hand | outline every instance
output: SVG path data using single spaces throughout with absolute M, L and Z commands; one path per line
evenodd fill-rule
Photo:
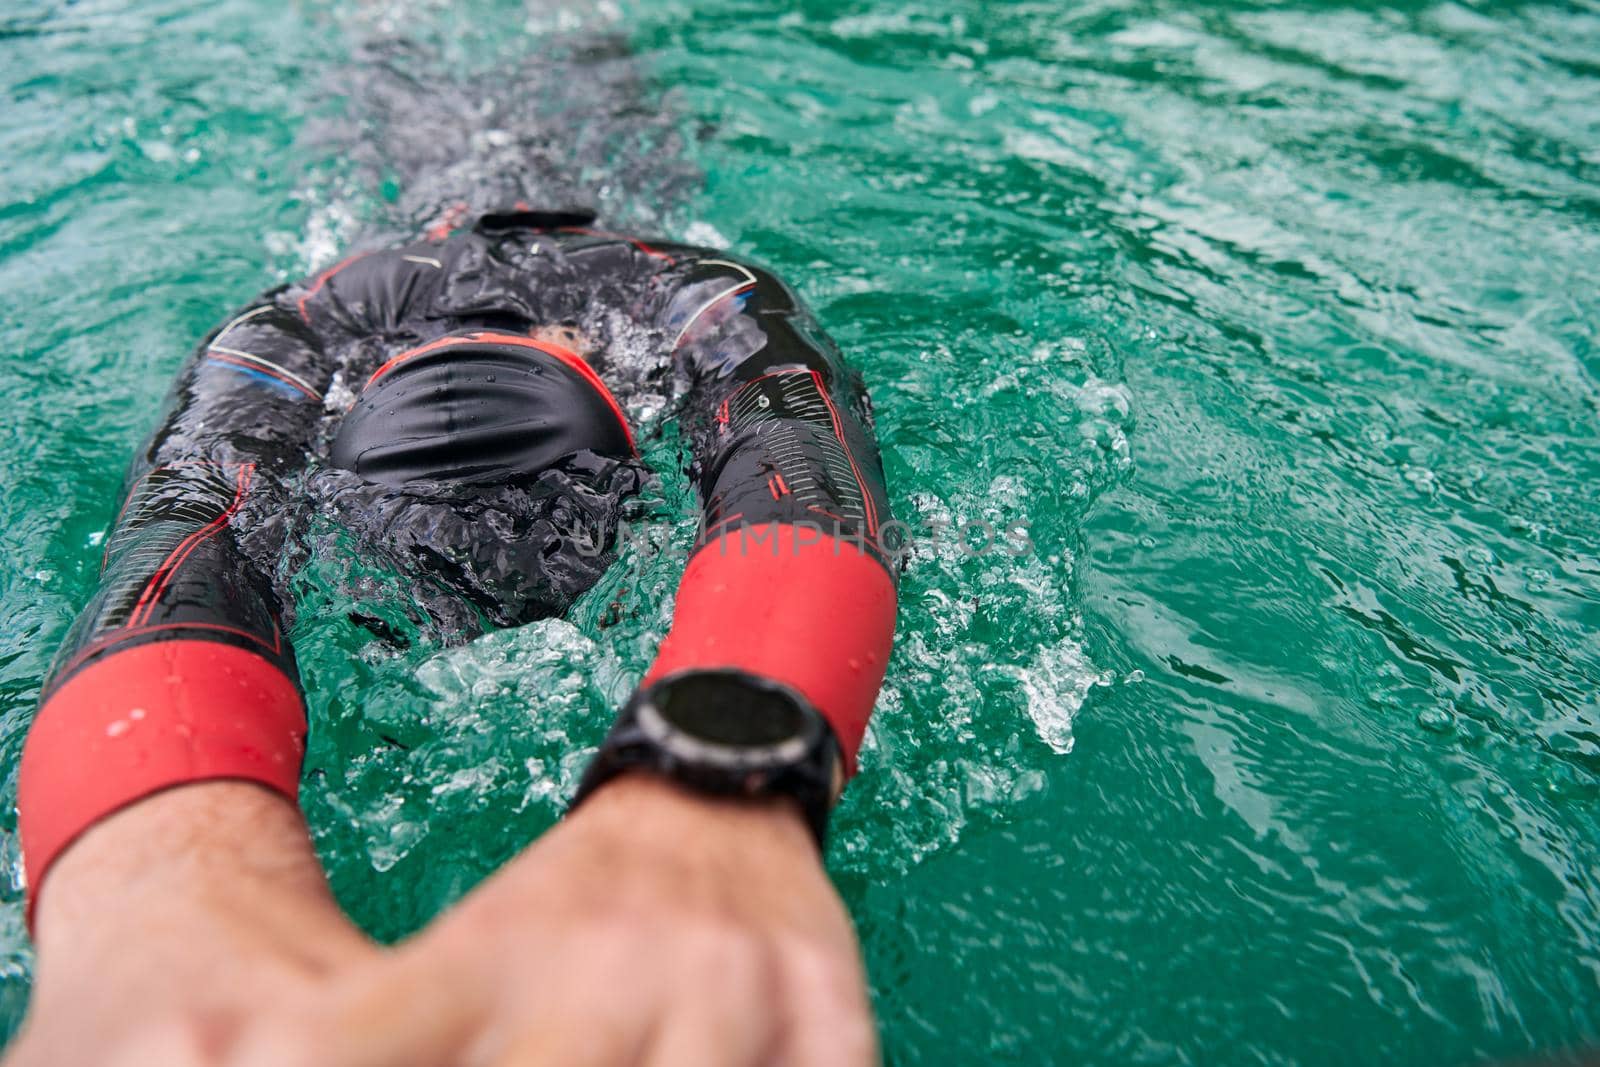
M 265 1025 L 240 1060 L 249 1067 L 654 1067 L 867 1067 L 876 1063 L 876 1040 L 855 935 L 798 810 L 784 802 L 715 801 L 647 776 L 630 774 L 605 786 L 568 819 L 393 956 L 359 972 L 348 972 L 338 988 L 316 1009 Z

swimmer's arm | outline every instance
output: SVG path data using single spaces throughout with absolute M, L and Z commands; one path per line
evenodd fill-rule
M 728 257 L 681 249 L 676 283 L 661 301 L 655 319 L 684 398 L 680 410 L 691 444 L 702 509 L 701 536 L 679 587 L 674 623 L 646 680 L 693 667 L 736 667 L 799 690 L 825 717 L 838 739 L 846 778 L 855 772 L 856 756 L 887 665 L 896 609 L 896 560 L 884 528 L 893 525 L 865 386 L 795 293 L 764 268 Z
M 7 1050 L 6 1065 L 201 1063 L 200 1046 L 225 1044 L 267 1005 L 320 992 L 326 975 L 376 954 L 329 894 L 296 797 L 305 714 L 272 583 L 289 520 L 286 486 L 303 464 L 331 371 L 323 345 L 281 293 L 269 293 L 224 322 L 181 367 L 156 429 L 131 466 L 125 499 L 108 537 L 100 584 L 58 657 L 21 758 L 18 801 L 30 924 L 39 960 L 25 1027 Z
M 31 897 L 37 898 L 48 866 L 89 826 L 156 791 L 189 782 L 226 777 L 254 780 L 294 799 L 304 727 L 303 704 L 270 573 L 283 546 L 288 518 L 285 484 L 303 464 L 330 374 L 322 344 L 281 293 L 271 293 L 231 317 L 200 346 L 180 370 L 157 428 L 132 464 L 121 510 L 108 535 L 100 583 L 55 660 L 23 754 L 19 782 L 20 827 Z
M 799 691 L 825 717 L 839 745 L 841 779 L 850 777 L 886 667 L 896 611 L 897 548 L 865 386 L 796 294 L 771 272 L 723 252 L 586 230 L 564 230 L 558 239 L 564 264 L 586 278 L 597 293 L 625 293 L 635 324 L 658 339 L 665 368 L 642 378 L 670 384 L 691 449 L 702 508 L 701 534 L 679 587 L 674 622 L 644 682 L 682 670 L 733 667 Z M 618 359 L 611 372 L 629 374 L 628 360 Z

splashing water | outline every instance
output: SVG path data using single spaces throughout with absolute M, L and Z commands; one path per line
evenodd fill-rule
M 829 862 L 861 929 L 889 1063 L 1466 1064 L 1600 1041 L 1600 455 L 1600 305 L 1600 14 L 1587 4 L 1189 5 L 1131 0 L 1089 5 L 815 0 L 764 10 L 728 0 L 612 5 L 392 0 L 356 7 L 166 0 L 134 10 L 98 3 L 1 14 L 0 373 L 10 417 L 0 424 L 0 755 L 13 801 L 16 758 L 48 659 L 92 585 L 121 470 L 182 355 L 221 313 L 263 287 L 412 229 L 509 179 L 536 197 L 597 203 L 613 225 L 739 248 L 792 279 L 871 384 L 895 507 L 912 532 L 896 653 L 856 780 L 836 817 Z M 557 818 L 579 770 L 664 632 L 694 513 L 678 442 L 658 398 L 624 395 L 659 481 L 644 504 L 661 536 L 635 543 L 566 618 L 454 644 L 433 603 L 328 521 L 310 531 L 294 632 L 314 716 L 303 801 L 338 895 L 362 924 L 386 939 L 414 929 Z M 11 816 L 5 817 L 0 1020 L 15 1028 L 30 980 Z M 614 356 L 638 368 L 654 357 L 620 338 Z

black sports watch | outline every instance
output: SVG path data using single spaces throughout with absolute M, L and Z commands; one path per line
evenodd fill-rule
M 798 802 L 821 848 L 830 812 L 843 784 L 838 742 L 824 717 L 804 696 L 788 686 L 735 669 L 698 669 L 676 672 L 639 689 L 627 702 L 582 778 L 572 804 L 575 808 L 607 781 L 626 771 L 640 769 L 657 773 L 694 790 L 723 797 L 790 797 Z

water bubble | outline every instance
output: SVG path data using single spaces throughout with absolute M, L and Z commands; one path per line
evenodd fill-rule
M 1417 491 L 1431 496 L 1436 494 L 1439 490 L 1438 476 L 1431 469 L 1408 466 L 1402 470 L 1402 475 Z
M 162 163 L 169 162 L 176 158 L 176 149 L 171 145 L 165 142 L 152 140 L 138 141 L 138 146 L 145 156 L 153 161 Z
M 696 221 L 691 223 L 684 229 L 683 234 L 685 241 L 692 244 L 716 248 L 728 247 L 732 242 L 711 224 L 703 221 Z

